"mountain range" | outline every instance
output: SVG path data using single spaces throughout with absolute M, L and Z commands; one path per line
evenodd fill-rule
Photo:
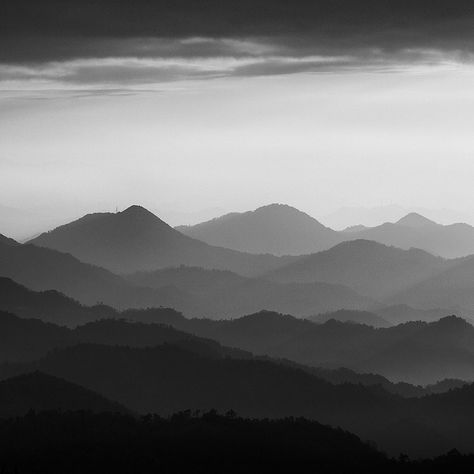
M 456 444 L 462 450 L 472 448 L 474 411 L 472 406 L 473 384 L 443 393 L 408 399 L 387 392 L 380 387 L 356 385 L 348 383 L 335 385 L 303 370 L 264 360 L 231 358 L 194 352 L 186 348 L 171 345 L 143 348 L 82 344 L 54 351 L 36 362 L 16 367 L 11 365 L 0 367 L 0 373 L 4 376 L 13 369 L 26 374 L 36 370 L 86 388 L 135 412 L 166 415 L 187 409 L 208 411 L 214 409 L 222 413 L 232 409 L 244 416 L 260 419 L 304 416 L 332 426 L 340 426 L 355 433 L 363 439 L 375 440 L 382 449 L 396 455 L 402 451 L 414 456 L 440 454 Z
M 342 240 L 340 235 L 335 231 L 326 227 L 312 217 L 290 206 L 281 204 L 272 204 L 248 212 L 227 214 L 218 218 L 192 226 L 182 226 L 175 228 L 184 234 L 208 243 L 209 244 L 257 254 L 262 253 L 270 253 L 276 255 L 300 255 L 317 252 L 331 247 L 338 243 Z
M 268 254 L 257 255 L 212 246 L 182 234 L 139 206 L 133 206 L 120 213 L 92 214 L 40 236 L 28 244 L 21 245 L 6 238 L 0 239 L 0 274 L 13 279 L 33 290 L 56 289 L 84 304 L 92 305 L 101 302 L 118 308 L 162 306 L 173 307 L 191 316 L 231 317 L 266 309 L 307 317 L 342 309 L 367 310 L 377 314 L 381 307 L 407 305 L 417 310 L 459 314 L 468 318 L 473 309 L 470 261 L 468 257 L 450 260 L 435 256 L 421 249 L 399 249 L 369 240 L 355 238 L 362 232 L 350 232 L 351 240 L 339 243 L 327 250 L 307 255 L 279 257 Z M 302 219 L 308 224 L 310 217 L 288 206 L 271 205 L 241 216 L 243 222 L 272 222 L 272 232 L 279 238 L 298 225 L 282 226 L 282 232 L 277 231 L 283 224 L 283 216 L 291 215 L 289 223 Z M 418 215 L 411 214 L 388 227 L 405 229 L 404 232 L 430 232 L 450 226 L 441 226 Z M 242 235 L 234 215 L 223 220 L 234 222 L 236 235 Z M 262 229 L 263 242 L 271 238 Z M 417 317 L 428 320 L 430 316 L 419 313 Z M 401 313 L 398 322 L 409 319 Z M 122 274 L 111 273 L 110 268 Z
M 272 255 L 254 255 L 209 245 L 201 241 L 188 237 L 174 229 L 149 211 L 139 206 L 132 206 L 121 212 L 89 214 L 80 219 L 43 234 L 28 242 L 40 247 L 44 247 L 71 254 L 83 262 L 97 265 L 117 273 L 127 273 L 142 270 L 152 270 L 164 267 L 182 265 L 198 266 L 208 268 L 229 270 L 245 275 L 257 275 L 280 265 L 286 260 Z
M 420 248 L 430 253 L 447 258 L 456 258 L 474 254 L 474 227 L 463 223 L 458 223 L 447 225 L 438 224 L 416 213 L 411 213 L 395 223 L 386 223 L 372 228 L 368 228 L 348 234 L 351 239 L 364 239 L 371 240 L 405 249 L 413 248 Z
M 231 320 L 186 319 L 179 315 L 149 309 L 122 313 L 127 319 L 167 324 L 180 330 L 217 341 L 226 346 L 239 348 L 257 354 L 290 360 L 307 366 L 334 368 L 345 367 L 360 372 L 381 374 L 393 381 L 404 381 L 416 384 L 430 384 L 446 378 L 456 378 L 474 381 L 474 327 L 466 321 L 453 315 L 430 323 L 417 321 L 386 328 L 375 328 L 365 325 L 330 320 L 322 324 L 272 312 L 263 312 Z
M 337 245 L 328 250 L 307 256 L 300 257 L 297 261 L 283 266 L 266 274 L 265 277 L 275 281 L 284 282 L 311 282 L 320 281 L 329 283 L 345 285 L 364 295 L 379 299 L 383 299 L 411 286 L 445 269 L 445 261 L 422 250 L 415 249 L 405 250 L 386 246 L 373 241 L 365 240 L 354 240 Z
M 393 223 L 389 222 L 373 227 L 356 225 L 342 231 L 335 231 L 324 225 L 312 217 L 290 206 L 278 204 L 272 204 L 248 212 L 227 214 L 218 218 L 192 226 L 181 226 L 177 228 L 180 232 L 208 243 L 251 253 L 272 253 L 276 255 L 303 255 L 326 250 L 343 241 L 360 239 L 369 240 L 404 249 L 419 248 L 433 254 L 447 258 L 454 258 L 474 254 L 474 227 L 460 223 L 448 225 L 441 225 L 417 213 L 410 213 Z
M 198 410 L 216 409 L 222 412 L 232 409 L 245 416 L 259 418 L 280 418 L 286 416 L 302 416 L 353 431 L 364 439 L 374 440 L 385 450 L 394 454 L 403 451 L 413 455 L 435 455 L 455 445 L 462 449 L 470 449 L 472 445 L 472 392 L 474 386 L 448 380 L 436 387 L 421 388 L 405 384 L 394 384 L 378 375 L 362 374 L 346 369 L 331 370 L 299 365 L 286 358 L 272 359 L 265 355 L 255 356 L 245 350 L 233 349 L 214 341 L 226 341 L 235 346 L 257 347 L 270 353 L 292 352 L 307 358 L 309 348 L 320 358 L 323 352 L 352 361 L 371 353 L 378 362 L 385 357 L 392 371 L 403 370 L 419 377 L 437 367 L 438 373 L 452 364 L 474 374 L 474 367 L 469 365 L 474 328 L 458 318 L 450 317 L 435 323 L 412 323 L 386 329 L 376 329 L 351 323 L 330 322 L 319 324 L 273 313 L 262 313 L 232 321 L 188 320 L 178 313 L 163 309 L 126 311 L 124 315 L 133 320 L 176 321 L 176 326 L 186 326 L 189 332 L 161 324 L 146 324 L 121 320 L 104 320 L 86 324 L 73 330 L 34 320 L 24 320 L 9 314 L 0 313 L 1 335 L 10 345 L 2 344 L 4 364 L 0 364 L 0 397 L 4 413 L 21 415 L 30 408 L 67 410 L 76 408 L 107 411 L 153 412 L 166 415 L 185 409 Z M 213 338 L 191 335 L 191 333 L 212 334 Z M 33 339 L 37 350 L 30 350 Z

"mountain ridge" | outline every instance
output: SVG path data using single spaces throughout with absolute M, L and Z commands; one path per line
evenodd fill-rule
M 180 226 L 176 228 L 187 235 L 211 244 L 255 254 L 264 253 L 269 253 L 280 256 L 287 255 L 300 255 L 316 252 L 338 243 L 341 239 L 337 232 L 325 226 L 308 214 L 288 205 L 273 203 L 250 211 L 239 213 L 232 213 L 192 226 Z
M 91 214 L 42 234 L 27 243 L 72 254 L 83 262 L 98 265 L 116 273 L 127 273 L 144 270 L 150 270 L 183 264 L 212 268 L 229 270 L 246 275 L 253 275 L 281 264 L 290 257 L 278 257 L 268 254 L 255 255 L 239 252 L 221 247 L 216 247 L 186 236 L 174 229 L 154 214 L 140 206 L 134 205 L 120 212 Z

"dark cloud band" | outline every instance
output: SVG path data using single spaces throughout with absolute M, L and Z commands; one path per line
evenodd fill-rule
M 469 0 L 324 0 L 182 0 L 2 0 L 0 8 L 0 36 L 3 46 L 0 50 L 0 62 L 41 61 L 79 57 L 92 57 L 111 56 L 119 40 L 138 38 L 166 38 L 170 39 L 196 37 L 225 38 L 265 37 L 283 45 L 290 44 L 293 49 L 343 50 L 349 48 L 382 48 L 388 50 L 406 48 L 428 48 L 470 50 L 474 49 L 474 2 Z M 194 54 L 199 55 L 199 47 Z

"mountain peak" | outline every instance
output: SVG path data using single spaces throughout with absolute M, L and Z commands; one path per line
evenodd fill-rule
M 156 218 L 158 216 L 156 216 L 151 212 L 142 206 L 138 205 L 131 205 L 131 206 L 124 210 L 118 213 L 121 215 L 128 216 L 135 216 L 139 217 L 144 216 L 149 217 L 151 216 Z
M 296 208 L 286 204 L 282 203 L 271 203 L 260 207 L 254 210 L 256 211 L 253 212 L 259 212 L 272 210 L 279 211 L 284 210 L 291 211 L 295 211 L 299 213 L 303 213 Z
M 178 229 L 184 234 L 212 245 L 255 254 L 271 254 L 279 256 L 310 254 L 331 247 L 342 240 L 337 232 L 325 226 L 314 218 L 306 213 L 286 204 L 272 203 L 250 211 L 229 214 L 197 225 Z
M 408 214 L 396 222 L 396 224 L 414 228 L 419 228 L 429 226 L 437 225 L 437 223 L 425 217 L 418 213 L 413 212 Z

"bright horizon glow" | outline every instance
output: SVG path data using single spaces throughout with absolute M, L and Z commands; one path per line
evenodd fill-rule
M 0 97 L 0 205 L 18 209 L 27 213 L 30 226 L 12 223 L 12 217 L 0 221 L 0 232 L 20 238 L 89 212 L 122 209 L 134 203 L 150 208 L 172 224 L 195 223 L 198 213 L 204 219 L 227 212 L 249 210 L 273 202 L 289 203 L 323 221 L 323 217 L 341 207 L 378 207 L 395 203 L 405 208 L 452 209 L 473 223 L 474 141 L 471 134 L 474 121 L 474 68 L 468 65 L 446 66 L 414 67 L 397 71 L 352 71 L 179 81 L 148 86 L 141 91 L 130 89 L 98 90 L 2 91 Z

